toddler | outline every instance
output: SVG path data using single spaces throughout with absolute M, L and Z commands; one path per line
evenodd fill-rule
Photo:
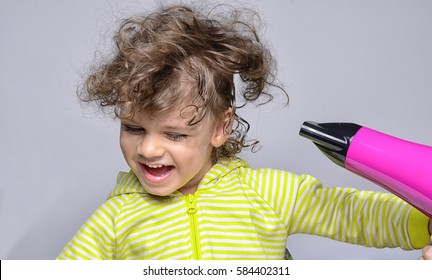
M 275 79 L 275 63 L 269 51 L 261 41 L 252 22 L 258 16 L 251 11 L 224 10 L 223 16 L 212 13 L 205 14 L 186 5 L 163 7 L 153 13 L 131 17 L 123 22 L 115 36 L 116 51 L 109 61 L 102 64 L 89 75 L 80 92 L 80 98 L 86 102 L 95 102 L 103 108 L 109 108 L 121 122 L 120 140 L 121 150 L 131 171 L 119 173 L 116 185 L 105 203 L 99 207 L 60 253 L 59 259 L 287 259 L 285 247 L 288 235 L 299 233 L 313 234 L 341 241 L 375 247 L 400 247 L 408 250 L 424 247 L 422 259 L 432 258 L 429 238 L 432 228 L 430 219 L 392 194 L 356 190 L 349 188 L 325 188 L 312 176 L 265 168 L 253 169 L 237 156 L 243 148 L 257 144 L 245 140 L 249 125 L 236 112 L 236 107 L 251 102 L 265 103 L 272 99 L 269 89 L 273 88 L 285 92 Z

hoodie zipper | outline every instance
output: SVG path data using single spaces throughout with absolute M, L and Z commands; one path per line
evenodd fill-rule
M 193 257 L 195 259 L 200 259 L 200 253 L 198 235 L 198 230 L 196 212 L 197 211 L 196 206 L 196 199 L 193 194 L 188 194 L 186 197 L 187 207 L 187 211 L 191 228 Z

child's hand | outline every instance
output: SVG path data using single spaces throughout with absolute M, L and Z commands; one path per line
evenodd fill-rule
M 432 260 L 432 234 L 431 236 L 431 241 L 430 239 L 431 243 L 430 244 L 425 246 L 422 250 L 422 256 L 418 259 L 423 260 Z
M 429 223 L 429 231 L 431 234 L 430 240 L 430 244 L 425 246 L 422 251 L 422 256 L 418 259 L 423 260 L 432 260 L 432 220 L 430 220 Z

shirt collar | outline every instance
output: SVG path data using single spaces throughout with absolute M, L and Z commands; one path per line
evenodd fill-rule
M 235 159 L 223 161 L 220 161 L 213 166 L 207 173 L 203 178 L 199 184 L 197 192 L 201 192 L 211 187 L 228 174 L 239 168 L 249 166 L 246 162 L 236 157 Z M 123 194 L 139 193 L 144 194 L 148 194 L 142 187 L 138 179 L 135 175 L 132 170 L 128 172 L 119 172 L 117 179 L 117 184 L 113 191 L 110 192 L 109 197 L 117 196 Z M 170 196 L 177 196 L 182 195 L 180 192 L 176 191 Z

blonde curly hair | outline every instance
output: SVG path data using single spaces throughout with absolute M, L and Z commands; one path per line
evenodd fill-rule
M 262 96 L 266 97 L 262 103 L 267 102 L 273 98 L 267 91 L 269 86 L 277 87 L 285 93 L 282 87 L 275 84 L 275 60 L 260 39 L 255 24 L 248 22 L 259 21 L 257 13 L 247 9 L 238 10 L 230 6 L 222 5 L 205 14 L 189 6 L 176 5 L 167 7 L 160 7 L 156 12 L 133 16 L 123 21 L 114 38 L 116 48 L 112 57 L 92 70 L 78 91 L 80 99 L 85 102 L 95 102 L 102 108 L 112 108 L 115 116 L 121 119 L 131 119 L 136 112 L 143 111 L 150 113 L 161 112 L 172 109 L 187 102 L 196 110 L 196 114 L 187 124 L 192 125 L 197 124 L 208 112 L 218 119 L 228 108 L 233 108 L 233 126 L 226 144 L 214 150 L 214 161 L 235 157 L 245 147 L 255 146 L 258 141 L 246 141 L 245 137 L 249 129 L 249 124 L 235 113 L 236 95 L 243 98 L 243 105 L 257 100 Z M 235 89 L 234 75 L 239 77 L 242 84 L 241 89 Z

